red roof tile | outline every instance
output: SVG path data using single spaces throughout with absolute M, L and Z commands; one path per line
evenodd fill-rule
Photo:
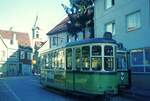
M 19 45 L 22 46 L 31 46 L 31 43 L 28 33 L 22 32 L 17 32 L 5 30 L 0 30 L 0 35 L 5 39 L 12 39 L 13 37 L 13 33 L 17 34 L 16 35 L 16 38 L 18 42 Z

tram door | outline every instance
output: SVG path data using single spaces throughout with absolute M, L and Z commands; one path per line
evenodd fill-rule
M 74 56 L 74 52 L 73 48 L 70 48 L 66 49 L 66 84 L 65 82 L 66 89 L 74 91 L 73 90 L 75 89 L 74 80 L 75 79 L 74 76 L 74 72 L 73 68 L 74 64 L 73 58 Z
M 128 60 L 127 51 L 122 51 L 118 50 L 117 53 L 117 65 L 118 75 L 118 79 L 119 87 L 121 88 L 125 88 L 129 87 L 130 83 L 129 82 L 129 76 L 130 74 L 128 68 L 128 64 L 127 66 L 128 63 L 127 58 Z

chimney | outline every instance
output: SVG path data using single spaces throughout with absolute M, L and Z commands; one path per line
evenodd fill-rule
M 13 33 L 12 42 L 13 45 L 16 41 L 16 33 Z

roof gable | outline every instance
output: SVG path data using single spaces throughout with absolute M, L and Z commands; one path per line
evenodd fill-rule
M 22 32 L 17 32 L 5 30 L 0 30 L 0 36 L 1 34 L 2 38 L 7 39 L 13 39 L 13 35 L 15 32 L 16 36 L 16 40 L 17 40 L 19 45 L 22 46 L 31 46 L 31 43 L 28 33 Z
M 67 17 L 63 20 L 51 30 L 46 34 L 48 35 L 52 35 L 58 33 L 67 31 L 67 24 L 69 20 L 69 17 Z

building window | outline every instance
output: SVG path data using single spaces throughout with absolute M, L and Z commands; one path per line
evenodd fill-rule
M 115 0 L 105 0 L 105 9 L 108 9 L 115 5 Z
M 140 11 L 127 15 L 127 31 L 132 31 L 141 27 L 141 20 Z
M 21 51 L 20 55 L 20 59 L 25 59 L 25 52 L 23 51 Z
M 131 68 L 132 72 L 144 72 L 144 50 L 142 49 L 135 49 L 137 50 L 132 50 L 131 53 Z
M 132 72 L 150 72 L 150 48 L 141 48 L 143 49 L 139 49 L 131 50 L 131 54 L 130 52 L 131 56 L 130 54 L 131 58 L 131 66 Z
M 36 38 L 39 38 L 39 34 L 36 34 Z
M 6 52 L 3 50 L 1 51 L 0 52 L 0 60 L 5 60 L 6 56 Z
M 113 22 L 106 24 L 105 28 L 106 32 L 111 32 L 113 36 L 114 35 L 116 34 L 115 27 L 115 23 Z
M 143 65 L 144 64 L 143 61 L 143 50 L 141 49 L 137 50 L 133 50 L 131 54 L 131 57 L 132 65 Z
M 30 60 L 32 59 L 31 54 L 29 51 L 27 54 L 27 59 Z
M 58 38 L 57 37 L 53 37 L 53 44 L 54 46 L 57 45 L 58 41 Z
M 145 51 L 145 63 L 146 65 L 150 65 L 150 48 L 146 48 Z

